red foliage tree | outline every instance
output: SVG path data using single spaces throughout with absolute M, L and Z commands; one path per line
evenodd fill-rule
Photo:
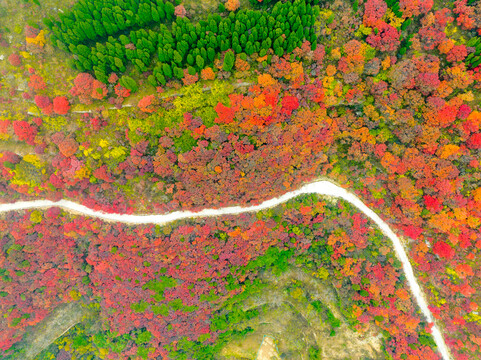
M 227 124 L 233 122 L 235 114 L 235 110 L 231 107 L 227 107 L 220 102 L 216 105 L 215 110 L 219 117 L 214 120 L 218 123 L 225 124 Z
M 201 70 L 201 78 L 204 80 L 211 80 L 215 79 L 215 74 L 212 68 L 211 67 L 207 67 L 207 68 Z
M 454 2 L 454 8 L 453 12 L 458 15 L 457 19 L 457 23 L 462 26 L 465 30 L 470 30 L 474 28 L 475 24 L 475 20 L 474 7 L 467 5 L 467 0 L 458 0 Z
M 446 39 L 446 35 L 444 31 L 442 31 L 437 28 L 433 26 L 429 26 L 425 27 L 423 26 L 419 31 L 420 39 L 425 50 L 432 50 L 438 46 Z
M 454 20 L 452 16 L 451 15 L 451 10 L 447 8 L 442 8 L 444 9 L 437 10 L 435 13 L 435 23 L 440 29 L 444 29 L 448 23 L 450 23 Z
M 375 29 L 367 38 L 366 41 L 372 46 L 377 49 L 381 51 L 395 51 L 400 44 L 399 37 L 399 33 L 396 28 L 388 24 L 383 21 L 378 21 L 376 25 L 377 32 Z
M 34 99 L 37 106 L 42 109 L 50 105 L 50 100 L 48 96 L 36 95 Z
M 113 84 L 117 82 L 119 78 L 115 73 L 111 73 L 111 74 L 108 79 L 108 82 L 111 84 Z
M 18 136 L 19 140 L 24 141 L 31 145 L 34 145 L 34 140 L 38 130 L 35 126 L 30 125 L 28 122 L 24 121 L 16 121 L 14 122 L 13 123 L 13 128 L 16 135 Z
M 465 104 L 462 104 L 459 108 L 458 110 L 457 117 L 464 120 L 467 119 L 472 110 L 471 107 Z
M 105 84 L 97 80 L 94 80 L 92 83 L 92 88 L 91 97 L 95 99 L 102 100 L 106 96 L 108 92 L 107 88 Z
M 117 84 L 114 89 L 115 90 L 115 94 L 119 97 L 126 98 L 126 97 L 130 96 L 131 91 L 130 90 L 123 87 L 119 84 Z
M 313 59 L 319 64 L 317 65 L 322 65 L 323 60 L 325 56 L 325 49 L 324 45 L 320 44 L 319 44 L 313 53 Z
M 184 76 L 182 79 L 183 84 L 186 86 L 196 83 L 198 81 L 199 77 L 198 73 L 191 75 L 188 71 L 188 69 L 184 69 Z
M 70 107 L 68 99 L 64 96 L 58 96 L 53 99 L 53 108 L 54 112 L 60 115 L 65 115 L 69 111 Z
M 282 99 L 281 103 L 282 105 L 282 109 L 287 113 L 285 114 L 289 115 L 295 110 L 299 107 L 299 101 L 296 97 L 292 96 L 284 96 Z
M 24 30 L 25 32 L 25 37 L 30 38 L 34 38 L 40 33 L 40 29 L 38 29 L 29 25 L 26 25 Z
M 448 244 L 443 241 L 439 241 L 434 244 L 433 249 L 434 254 L 435 254 L 445 259 L 452 259 L 455 254 L 455 252 L 453 248 Z
M 429 195 L 425 195 L 424 197 L 424 201 L 427 209 L 434 212 L 438 212 L 443 209 L 442 203 L 440 200 L 434 197 Z
M 450 106 L 446 105 L 437 112 L 437 116 L 435 117 L 431 123 L 436 126 L 440 126 L 443 128 L 450 126 L 455 120 L 456 118 L 457 110 L 455 106 Z
M 80 73 L 74 80 L 74 87 L 70 88 L 70 93 L 74 96 L 78 96 L 81 103 L 87 104 L 91 104 L 91 98 L 94 82 L 95 79 L 88 73 Z
M 383 17 L 387 9 L 387 6 L 384 0 L 368 0 L 365 4 L 365 9 L 363 19 L 363 25 L 371 27 L 375 27 L 380 19 Z
M 7 119 L 3 120 L 0 120 L 0 134 L 6 134 L 8 133 L 8 129 L 11 123 L 9 123 L 11 122 Z
M 477 149 L 475 150 L 481 149 L 481 133 L 475 133 L 471 135 L 467 143 L 467 144 L 470 149 Z
M 96 169 L 93 173 L 94 177 L 98 179 L 100 179 L 106 182 L 110 183 L 114 182 L 114 179 L 111 173 L 108 169 L 106 165 L 101 166 L 101 167 Z
M 439 86 L 441 82 L 437 73 L 421 73 L 416 79 L 416 84 L 419 89 L 424 95 L 428 95 L 431 92 L 435 91 Z
M 228 0 L 225 4 L 225 6 L 226 10 L 230 11 L 234 11 L 238 9 L 240 6 L 240 1 L 238 0 Z
M 465 45 L 455 45 L 448 53 L 446 59 L 450 62 L 456 62 L 463 61 L 466 57 L 468 54 L 467 49 Z
M 403 17 L 407 18 L 420 15 L 425 14 L 430 11 L 433 5 L 433 0 L 400 0 L 399 5 L 400 5 L 400 9 L 403 15 Z
M 53 109 L 53 105 L 51 102 L 49 97 L 48 96 L 36 95 L 34 99 L 36 104 L 42 111 L 45 115 L 47 115 L 51 114 Z

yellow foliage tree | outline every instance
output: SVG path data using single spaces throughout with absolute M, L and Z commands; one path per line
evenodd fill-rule
M 26 40 L 27 44 L 31 44 L 36 45 L 40 47 L 43 47 L 45 44 L 46 43 L 45 32 L 44 30 L 41 30 L 38 35 L 34 38 L 28 38 L 27 36 Z

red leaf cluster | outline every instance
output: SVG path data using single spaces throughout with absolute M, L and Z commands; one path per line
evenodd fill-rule
M 223 124 L 228 124 L 233 122 L 235 113 L 234 109 L 232 107 L 228 107 L 223 104 L 220 102 L 216 105 L 215 110 L 218 116 L 219 117 L 215 119 L 216 123 Z
M 138 106 L 139 108 L 142 112 L 151 113 L 155 111 L 155 109 L 153 105 L 153 103 L 155 100 L 155 95 L 148 95 L 146 96 L 145 96 L 139 101 Z
M 104 99 L 108 92 L 107 88 L 105 84 L 95 79 L 92 83 L 92 87 L 91 98 L 100 100 Z
M 465 45 L 455 45 L 448 53 L 446 59 L 450 62 L 459 62 L 464 60 L 468 54 L 467 49 Z
M 115 90 L 115 94 L 119 97 L 126 98 L 126 97 L 130 96 L 131 91 L 130 90 L 123 87 L 119 84 L 117 84 L 114 89 Z

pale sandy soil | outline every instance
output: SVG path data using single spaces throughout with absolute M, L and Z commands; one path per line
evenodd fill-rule
M 269 336 L 265 336 L 263 341 L 260 347 L 257 355 L 256 360 L 279 360 L 281 359 L 277 351 L 275 343 L 275 339 Z

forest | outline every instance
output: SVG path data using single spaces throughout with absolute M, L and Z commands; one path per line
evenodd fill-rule
M 399 262 L 382 235 L 346 203 L 328 204 L 315 196 L 307 196 L 277 208 L 255 214 L 179 222 L 168 227 L 109 225 L 90 218 L 74 217 L 53 207 L 43 214 L 37 210 L 10 214 L 0 225 L 19 224 L 11 229 L 12 239 L 4 233 L 2 237 L 8 243 L 2 244 L 8 255 L 2 262 L 11 271 L 3 273 L 2 310 L 9 314 L 3 321 L 8 323 L 9 332 L 2 334 L 4 343 L 21 336 L 28 326 L 37 322 L 61 301 L 76 301 L 91 298 L 86 304 L 104 319 L 102 331 L 94 332 L 82 323 L 55 341 L 39 358 L 46 359 L 64 348 L 80 357 L 90 353 L 100 357 L 107 354 L 137 355 L 144 358 L 162 356 L 174 359 L 211 359 L 225 343 L 254 329 L 238 327 L 243 321 L 256 316 L 258 310 L 241 311 L 243 301 L 267 285 L 258 279 L 260 273 L 271 270 L 277 277 L 291 268 L 298 268 L 318 279 L 332 281 L 343 316 L 356 331 L 364 332 L 375 326 L 384 334 L 387 354 L 422 354 L 436 359 L 429 333 L 429 324 L 422 321 L 407 290 Z M 335 335 L 340 322 L 327 307 L 326 319 L 331 323 L 330 337 Z M 312 306 L 322 313 L 324 304 L 318 300 L 312 300 Z M 55 257 L 44 262 L 46 255 L 52 253 L 52 247 L 56 248 Z M 44 239 L 42 247 L 37 246 L 38 238 Z M 15 311 L 7 311 L 15 303 Z M 21 341 L 17 349 L 21 353 Z M 407 332 L 411 339 L 406 341 Z
M 0 8 L 0 202 L 68 199 L 103 212 L 130 214 L 163 214 L 175 211 L 252 205 L 285 194 L 317 179 L 329 179 L 357 195 L 401 236 L 416 275 L 453 359 L 468 360 L 481 357 L 480 275 L 481 225 L 481 2 L 469 0 L 438 2 L 431 0 L 246 1 L 236 0 L 206 2 L 158 0 L 29 0 L 16 7 L 8 0 Z M 23 359 L 29 349 L 29 336 L 61 306 L 76 303 L 86 317 L 36 355 L 35 359 L 217 359 L 241 339 L 256 335 L 269 312 L 265 306 L 237 312 L 273 286 L 271 280 L 301 273 L 335 294 L 331 303 L 290 279 L 283 294 L 300 308 L 311 309 L 325 326 L 315 334 L 337 342 L 347 330 L 357 334 L 380 334 L 380 359 L 441 359 L 427 323 L 417 308 L 390 244 L 370 221 L 342 201 L 307 195 L 261 213 L 183 221 L 160 227 L 104 222 L 55 208 L 0 213 L 0 358 Z M 303 348 L 295 350 L 288 338 L 279 342 L 279 350 L 292 357 L 319 359 L 325 350 L 309 336 Z

